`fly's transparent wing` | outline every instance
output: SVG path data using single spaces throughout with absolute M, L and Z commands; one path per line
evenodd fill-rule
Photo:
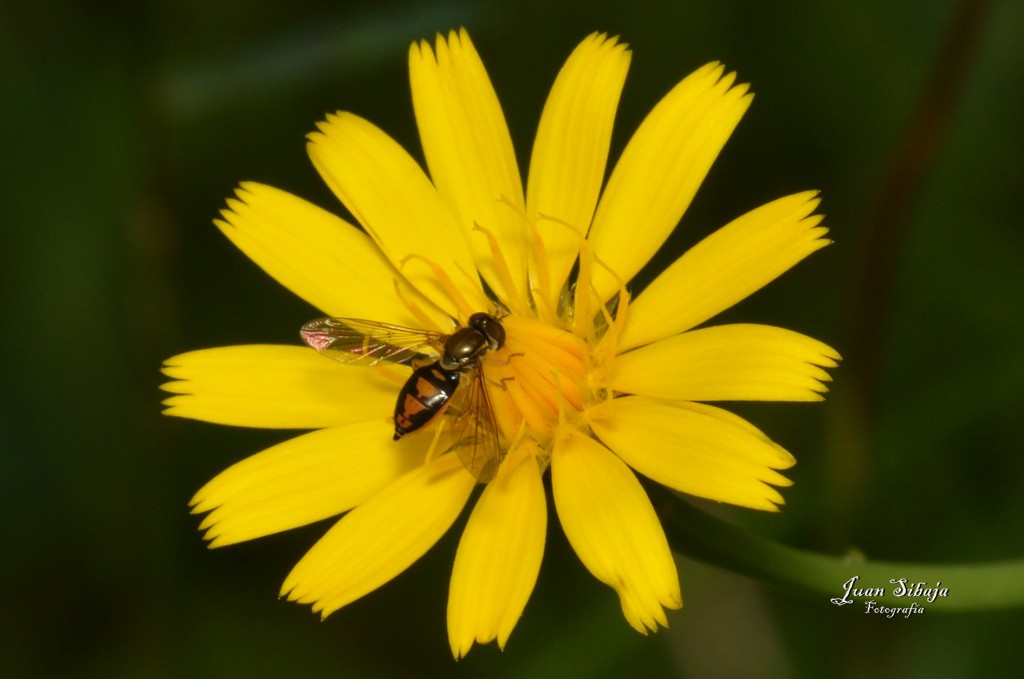
M 451 446 L 467 470 L 481 483 L 487 483 L 495 477 L 504 455 L 500 445 L 498 429 L 482 369 L 478 363 L 473 369 L 467 384 L 456 391 L 448 406 L 449 422 L 448 434 Z
M 415 329 L 375 321 L 347 318 L 321 318 L 306 323 L 299 332 L 304 342 L 321 353 L 344 363 L 366 366 L 372 366 L 382 361 L 406 364 L 429 362 L 436 359 L 443 349 L 447 335 L 442 333 Z

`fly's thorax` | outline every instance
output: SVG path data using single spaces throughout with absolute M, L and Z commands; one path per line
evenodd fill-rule
M 455 331 L 446 341 L 443 355 L 440 359 L 441 367 L 447 370 L 459 370 L 469 366 L 489 349 L 489 339 L 477 329 L 470 327 L 462 327 Z

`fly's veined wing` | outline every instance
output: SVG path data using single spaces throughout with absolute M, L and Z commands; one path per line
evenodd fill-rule
M 449 403 L 448 410 L 450 417 L 448 432 L 451 445 L 467 470 L 481 483 L 490 482 L 496 475 L 504 454 L 500 445 L 498 429 L 481 366 L 477 364 L 474 369 L 467 384 L 457 390 Z
M 442 350 L 447 336 L 443 333 L 421 330 L 374 321 L 348 318 L 320 318 L 307 323 L 299 330 L 303 341 L 312 348 L 341 362 L 366 366 L 371 366 L 383 361 L 407 364 L 415 362 L 428 362 L 434 360 Z

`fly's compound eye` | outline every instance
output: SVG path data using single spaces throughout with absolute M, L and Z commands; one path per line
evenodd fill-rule
M 499 349 L 504 345 L 506 337 L 504 328 L 498 319 L 486 313 L 475 313 L 468 319 L 468 326 L 480 332 L 486 339 L 490 350 L 495 351 Z

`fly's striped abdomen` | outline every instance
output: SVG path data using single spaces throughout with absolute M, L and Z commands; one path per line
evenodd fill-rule
M 394 415 L 395 427 L 394 439 L 397 440 L 406 434 L 422 428 L 441 411 L 458 386 L 461 375 L 459 371 L 442 369 L 437 362 L 418 368 L 414 371 L 400 392 L 397 401 Z

